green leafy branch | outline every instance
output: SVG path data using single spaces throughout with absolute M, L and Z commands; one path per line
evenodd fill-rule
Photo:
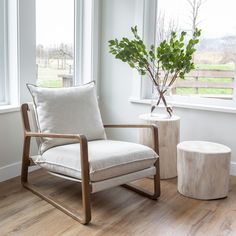
M 199 40 L 202 30 L 196 29 L 191 38 L 185 43 L 186 32 L 183 30 L 178 38 L 176 32 L 172 32 L 169 40 L 163 40 L 156 49 L 152 43 L 149 50 L 138 34 L 137 26 L 131 28 L 134 38 L 131 40 L 125 37 L 120 40 L 117 39 L 109 40 L 109 52 L 114 55 L 116 59 L 120 59 L 124 62 L 128 63 L 131 68 L 135 68 L 141 75 L 148 75 L 160 96 L 155 107 L 152 107 L 152 111 L 158 106 L 161 100 L 162 100 L 170 116 L 172 115 L 172 109 L 168 107 L 164 96 L 168 87 L 172 86 L 176 79 L 179 78 L 184 79 L 185 74 L 194 69 L 194 64 L 192 60 L 193 55 L 196 50 L 195 47 Z

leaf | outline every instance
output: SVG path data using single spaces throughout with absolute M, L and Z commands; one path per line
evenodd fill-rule
M 184 78 L 184 75 L 194 69 L 194 64 L 192 61 L 192 56 L 196 50 L 195 46 L 199 43 L 199 38 L 201 34 L 201 30 L 196 29 L 191 38 L 187 42 L 186 37 L 186 32 L 182 31 L 179 37 L 176 32 L 172 32 L 169 40 L 163 40 L 156 49 L 153 43 L 150 47 L 149 51 L 141 38 L 138 34 L 137 26 L 131 27 L 131 29 L 134 38 L 130 39 L 124 36 L 121 40 L 113 39 L 108 41 L 109 52 L 115 56 L 115 58 L 127 63 L 131 68 L 135 68 L 141 75 L 145 75 L 147 72 L 154 79 L 158 72 L 159 74 L 159 70 L 154 71 L 154 74 L 147 70 L 147 68 L 153 68 L 153 65 L 158 65 L 163 71 L 164 69 L 164 74 L 169 73 L 178 75 L 180 78 Z

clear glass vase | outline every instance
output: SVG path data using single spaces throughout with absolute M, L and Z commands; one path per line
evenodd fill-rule
M 170 87 L 166 87 L 163 89 L 158 90 L 157 88 L 153 91 L 152 95 L 151 104 L 151 116 L 160 118 L 161 119 L 167 119 L 171 118 L 173 113 L 172 106 L 169 99 L 168 100 L 168 95 L 170 95 L 171 89 Z

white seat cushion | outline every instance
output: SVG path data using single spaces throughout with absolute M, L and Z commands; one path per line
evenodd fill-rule
M 65 88 L 44 88 L 31 85 L 27 85 L 33 98 L 38 126 L 38 130 L 42 132 L 49 133 L 76 134 L 84 134 L 88 140 L 92 140 L 105 139 L 106 137 L 98 105 L 95 87 L 93 82 L 88 84 L 75 87 Z M 52 147 L 75 142 L 75 140 L 63 139 L 54 139 L 44 138 L 41 147 L 41 153 Z
M 126 142 L 107 140 L 88 141 L 88 151 L 90 171 L 90 180 L 94 182 L 103 180 L 115 177 L 134 172 L 148 168 L 154 165 L 155 162 L 158 157 L 156 153 L 149 147 L 139 144 Z M 81 179 L 80 150 L 79 144 L 68 144 L 66 145 L 54 147 L 44 152 L 38 159 L 34 161 L 42 167 L 50 171 L 79 179 Z

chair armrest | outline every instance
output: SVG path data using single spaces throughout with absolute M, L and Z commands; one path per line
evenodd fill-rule
M 77 140 L 80 145 L 81 166 L 82 174 L 82 178 L 86 179 L 87 181 L 89 178 L 89 169 L 88 154 L 87 139 L 85 135 L 73 134 L 65 134 L 47 133 L 43 133 L 26 131 L 24 132 L 25 138 L 24 145 L 23 158 L 27 158 L 27 156 L 29 156 L 30 145 L 30 141 L 31 137 L 50 138 L 68 139 L 72 139 Z
M 48 133 L 32 132 L 27 132 L 26 130 L 25 135 L 25 137 L 33 137 L 48 138 L 69 139 L 73 139 L 78 140 L 79 143 L 82 140 L 87 141 L 86 137 L 84 135 L 74 134 L 64 134 L 52 133 Z
M 153 124 L 148 125 L 150 124 L 107 124 L 103 126 L 106 128 L 155 128 L 153 129 L 157 128 L 157 126 Z
M 50 138 L 67 139 L 73 139 L 78 141 L 79 144 L 80 142 L 81 151 L 80 149 L 81 155 L 81 160 L 83 159 L 88 162 L 88 154 L 84 155 L 84 153 L 87 153 L 87 139 L 85 135 L 75 134 L 67 134 L 49 133 L 31 132 L 26 131 L 24 134 L 25 136 L 25 138 L 37 137 L 44 138 Z
M 156 125 L 152 124 L 107 124 L 109 125 L 104 125 L 104 128 L 148 128 L 152 129 L 153 135 L 153 140 L 154 148 L 153 148 L 155 152 L 159 155 L 159 148 L 158 131 L 158 127 Z

